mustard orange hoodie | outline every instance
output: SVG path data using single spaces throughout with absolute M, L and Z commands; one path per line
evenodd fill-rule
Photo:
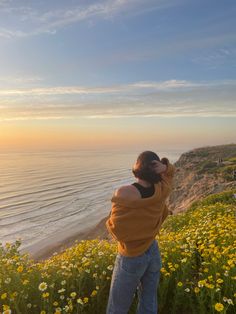
M 114 239 L 118 241 L 118 252 L 123 255 L 128 256 L 137 256 L 144 253 L 159 232 L 161 225 L 168 215 L 168 209 L 165 202 L 172 189 L 172 184 L 175 171 L 175 167 L 171 164 L 167 158 L 162 158 L 161 161 L 167 165 L 166 171 L 161 173 L 162 181 L 155 184 L 155 193 L 150 197 L 133 200 L 129 200 L 118 196 L 113 195 L 111 199 L 112 206 L 110 215 L 106 222 L 107 229 Z

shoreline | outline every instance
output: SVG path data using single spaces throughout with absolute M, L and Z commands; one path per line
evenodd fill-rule
M 59 254 L 63 252 L 67 249 L 80 242 L 82 240 L 103 239 L 110 240 L 111 238 L 106 228 L 105 221 L 108 219 L 108 216 L 102 218 L 98 223 L 82 231 L 75 232 L 61 239 L 53 241 L 47 245 L 45 244 L 45 240 L 41 242 L 41 247 L 37 250 L 33 248 L 30 253 L 26 248 L 22 250 L 22 254 L 29 254 L 29 258 L 33 259 L 36 262 L 40 262 L 44 261 L 48 259 L 54 255 Z M 78 243 L 75 243 L 76 240 Z M 34 245 L 37 246 L 37 244 Z

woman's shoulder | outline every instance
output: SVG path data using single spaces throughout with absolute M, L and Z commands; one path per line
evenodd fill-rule
M 137 199 L 141 198 L 140 192 L 139 192 L 135 186 L 131 184 L 132 185 L 126 185 L 122 186 L 115 190 L 114 195 L 118 197 L 129 199 L 134 200 L 132 199 Z

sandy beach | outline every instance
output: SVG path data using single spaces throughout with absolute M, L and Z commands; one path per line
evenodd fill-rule
M 102 218 L 100 222 L 91 227 L 78 232 L 71 233 L 67 237 L 64 231 L 61 237 L 56 236 L 48 240 L 44 240 L 40 242 L 36 247 L 32 248 L 29 253 L 27 249 L 21 251 L 23 252 L 27 252 L 31 258 L 32 258 L 37 262 L 45 260 L 51 257 L 55 252 L 60 253 L 70 247 L 74 245 L 76 240 L 79 241 L 83 240 L 96 239 L 96 238 L 101 239 L 105 239 L 110 240 L 112 239 L 107 230 L 105 224 L 105 222 L 109 216 L 105 216 L 107 217 Z

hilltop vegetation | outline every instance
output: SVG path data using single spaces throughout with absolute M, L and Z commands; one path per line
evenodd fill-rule
M 207 197 L 198 202 L 194 202 L 190 208 L 184 213 L 168 217 L 161 230 L 161 235 L 158 239 L 162 257 L 162 264 L 160 285 L 158 290 L 159 314 L 176 314 L 235 313 L 236 291 L 236 257 L 235 250 L 236 240 L 235 233 L 236 229 L 235 214 L 236 205 L 235 190 L 230 190 Z M 0 313 L 48 314 L 73 313 L 104 314 L 105 312 L 109 291 L 110 282 L 117 249 L 116 243 L 103 240 L 84 240 L 65 251 L 43 262 L 37 263 L 26 255 L 19 254 L 20 241 L 0 248 Z M 136 294 L 129 314 L 134 314 L 137 301 Z

